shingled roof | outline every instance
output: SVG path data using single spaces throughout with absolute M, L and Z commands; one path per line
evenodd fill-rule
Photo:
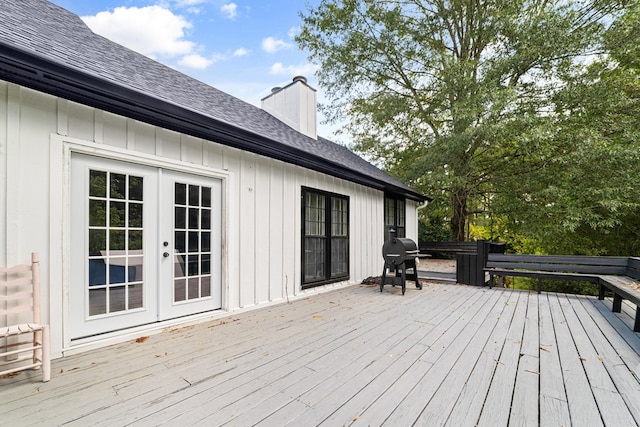
M 78 16 L 45 0 L 21 0 L 13 2 L 4 2 L 0 10 L 0 79 L 8 81 L 148 123 L 312 169 L 374 188 L 387 191 L 422 202 L 427 198 L 340 145 L 321 137 L 316 140 L 299 133 L 263 110 L 109 40 L 92 32 Z

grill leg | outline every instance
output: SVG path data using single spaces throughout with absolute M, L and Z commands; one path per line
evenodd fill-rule
M 402 293 L 404 296 L 406 289 L 406 265 L 403 264 L 402 267 L 401 281 L 402 289 Z
M 386 278 L 387 265 L 385 264 L 383 268 L 382 278 L 381 281 L 380 288 L 380 292 L 382 292 L 385 284 Z

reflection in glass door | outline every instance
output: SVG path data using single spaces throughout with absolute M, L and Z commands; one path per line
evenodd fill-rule
M 172 218 L 167 218 L 164 222 L 172 227 L 173 253 L 165 252 L 165 257 L 173 259 L 171 271 L 167 271 L 169 262 L 164 266 L 162 276 L 171 278 L 170 286 L 161 286 L 161 317 L 167 318 L 221 308 L 221 184 L 219 180 L 167 171 L 163 171 L 163 187 L 166 194 L 172 194 L 171 199 L 165 202 L 173 205 L 165 211 L 173 213 Z M 169 239 L 165 242 L 169 248 Z
M 89 316 L 94 316 L 143 308 L 143 229 L 144 225 L 143 212 L 143 195 L 144 181 L 143 177 L 100 170 L 89 169 L 89 247 L 87 260 L 89 273 Z
M 174 269 L 174 287 L 173 298 L 175 302 L 211 297 L 211 187 L 176 182 L 175 187 L 174 228 L 175 226 L 174 255 L 175 262 Z
M 76 339 L 178 317 L 221 308 L 221 217 L 222 213 L 221 180 L 73 153 L 71 163 L 71 266 L 68 308 L 71 339 Z
M 157 321 L 157 311 L 154 269 L 148 264 L 154 262 L 152 252 L 155 245 L 156 234 L 147 231 L 157 228 L 157 169 L 75 154 L 72 156 L 71 183 L 72 200 L 71 213 L 71 273 L 70 314 L 72 338 L 78 338 L 151 322 Z

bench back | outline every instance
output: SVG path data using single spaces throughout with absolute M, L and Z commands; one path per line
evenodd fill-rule
M 640 258 L 636 257 L 630 257 L 628 260 L 627 270 L 626 275 L 627 275 L 635 279 L 640 279 Z
M 431 241 L 427 242 L 419 242 L 419 248 L 420 252 L 424 253 L 435 252 L 475 252 L 477 248 L 477 242 L 474 241 L 470 242 L 460 242 L 448 241 L 440 242 Z
M 556 272 L 564 272 L 589 274 L 625 275 L 627 272 L 628 257 L 588 256 L 568 256 L 538 255 L 502 254 L 497 254 L 492 253 L 488 254 L 487 268 L 501 268 Z M 638 259 L 638 264 L 640 267 L 640 259 Z M 640 269 L 638 273 L 640 276 Z

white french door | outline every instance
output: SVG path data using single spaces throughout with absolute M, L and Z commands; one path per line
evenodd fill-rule
M 151 323 L 177 317 L 221 308 L 221 181 L 216 179 L 74 153 L 71 162 L 71 265 L 69 301 L 69 318 L 71 338 L 75 339 Z
M 221 308 L 221 184 L 219 180 L 165 170 L 161 170 L 161 186 L 162 211 L 160 229 L 160 237 L 162 241 L 162 254 L 160 274 L 163 279 L 159 291 L 159 315 L 161 320 Z

